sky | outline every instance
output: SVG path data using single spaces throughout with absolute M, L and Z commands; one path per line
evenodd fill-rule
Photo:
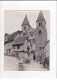
M 18 30 L 22 30 L 22 26 L 21 25 L 24 19 L 25 15 L 27 15 L 30 25 L 35 29 L 36 29 L 36 21 L 40 11 L 39 10 L 33 11 L 35 10 L 28 11 L 30 10 L 26 11 L 28 10 L 24 11 L 23 9 L 23 11 L 17 10 L 5 10 L 4 15 L 4 33 L 6 33 L 10 34 Z M 46 21 L 47 37 L 49 40 L 50 38 L 50 11 L 48 10 L 44 10 L 42 11 L 44 16 L 44 17 Z

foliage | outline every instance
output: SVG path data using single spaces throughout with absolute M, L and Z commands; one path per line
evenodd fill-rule
M 46 57 L 43 62 L 44 69 L 45 68 L 49 69 L 49 57 Z

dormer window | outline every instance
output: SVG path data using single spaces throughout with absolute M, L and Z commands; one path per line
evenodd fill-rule
M 39 26 L 42 26 L 42 22 L 41 23 L 40 21 Z

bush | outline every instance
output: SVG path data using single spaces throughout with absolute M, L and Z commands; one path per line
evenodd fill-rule
M 46 57 L 43 62 L 44 69 L 45 68 L 49 69 L 49 57 Z

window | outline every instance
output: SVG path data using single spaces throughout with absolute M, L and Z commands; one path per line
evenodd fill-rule
M 30 35 L 33 36 L 33 34 Z
M 41 50 L 41 47 L 38 48 Z
M 10 54 L 10 50 L 9 48 L 9 52 Z
M 42 22 L 41 23 L 40 21 L 39 26 L 42 26 Z
M 33 39 L 33 44 L 35 41 L 35 39 Z
M 6 49 L 6 53 L 8 54 L 8 49 Z
M 18 53 L 16 53 L 17 55 L 18 57 Z
M 15 49 L 15 46 L 13 46 L 13 49 Z
M 25 35 L 25 33 L 22 34 Z
M 17 48 L 18 50 L 20 47 L 20 45 L 18 45 Z
M 32 45 L 31 46 L 32 48 Z
M 30 44 L 31 40 L 30 38 L 29 40 L 28 38 L 27 43 L 29 42 Z
M 26 27 L 23 28 L 26 29 Z
M 28 37 L 26 39 L 28 44 L 28 41 L 29 43 Z
M 9 39 L 6 37 L 5 40 L 6 41 Z
M 39 30 L 39 34 L 41 34 L 41 30 Z
M 31 50 L 30 49 L 28 45 L 27 47 L 27 51 Z

